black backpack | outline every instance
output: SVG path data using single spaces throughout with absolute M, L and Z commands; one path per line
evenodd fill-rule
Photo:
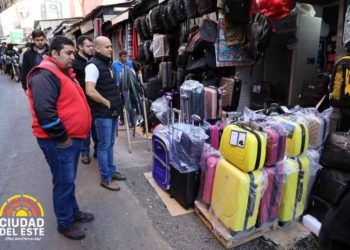
M 148 40 L 147 39 L 144 43 L 144 50 L 145 60 L 147 61 L 151 61 L 153 58 L 153 53 L 151 53 L 150 49 L 152 41 Z
M 267 48 L 270 42 L 270 40 L 272 32 L 271 24 L 267 17 L 261 14 L 257 13 L 253 18 L 250 24 L 249 37 L 249 47 L 251 55 L 256 62 L 259 58 L 264 56 L 266 48 Z
M 226 0 L 225 11 L 225 18 L 229 21 L 235 23 L 246 24 L 249 22 L 249 18 L 250 6 L 251 1 L 243 0 Z
M 179 24 L 178 20 L 177 19 L 175 5 L 175 0 L 169 0 L 167 4 L 167 11 L 168 17 L 172 26 L 175 27 Z
M 154 34 L 156 33 L 160 34 L 164 34 L 165 32 L 165 28 L 162 20 L 161 9 L 160 11 L 161 6 L 157 6 L 151 10 L 150 16 L 150 20 L 152 29 L 152 33 Z
M 142 71 L 143 77 L 143 82 L 148 82 L 150 78 L 155 77 L 156 77 L 157 73 L 157 71 L 156 67 L 152 64 L 150 65 L 148 65 L 144 66 Z
M 140 21 L 142 34 L 144 39 L 146 40 L 147 39 L 151 39 L 152 37 L 151 33 L 147 25 L 146 21 L 146 17 L 145 16 L 141 16 L 143 17 L 140 17 Z
M 138 47 L 138 61 L 143 62 L 146 60 L 145 56 L 144 45 L 142 42 Z
M 182 21 L 186 20 L 187 17 L 186 16 L 185 5 L 184 0 L 174 0 L 174 4 L 176 15 L 177 20 L 178 22 L 182 22 Z
M 197 15 L 198 14 L 197 9 L 196 1 L 194 0 L 184 0 L 185 8 L 185 10 L 187 18 L 195 18 Z
M 159 8 L 159 13 L 161 16 L 162 22 L 165 29 L 166 33 L 170 33 L 173 26 L 169 17 L 168 12 L 167 5 L 160 5 Z
M 215 0 L 196 0 L 197 10 L 198 8 L 198 13 L 201 15 L 212 13 L 212 12 L 216 11 L 217 3 L 217 1 Z
M 137 17 L 135 21 L 135 25 L 137 33 L 137 35 L 138 33 L 143 40 L 144 38 L 142 31 L 141 18 L 141 17 L 138 18 Z

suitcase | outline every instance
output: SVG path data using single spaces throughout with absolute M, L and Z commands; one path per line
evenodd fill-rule
M 350 173 L 344 171 L 333 169 L 323 168 L 325 169 L 320 170 L 317 176 L 312 190 L 312 194 L 318 196 L 332 205 L 336 205 L 350 188 Z
M 265 83 L 267 82 L 261 84 L 252 86 L 251 97 L 252 102 L 251 103 L 250 108 L 253 110 L 257 110 L 264 109 L 267 103 L 269 103 L 271 100 L 271 88 L 269 84 L 269 83 Z
M 171 196 L 175 198 L 186 210 L 193 206 L 195 200 L 198 194 L 198 190 L 200 170 L 191 171 L 186 173 L 181 173 L 175 168 L 171 166 L 171 179 L 170 192 Z
M 179 89 L 182 84 L 184 83 L 186 75 L 186 73 L 185 69 L 181 68 L 178 68 L 176 72 L 176 89 Z
M 224 159 L 221 159 L 217 165 L 214 181 L 211 204 L 214 213 L 225 226 L 234 232 L 246 231 L 255 226 L 262 193 L 263 180 L 263 176 L 260 170 L 255 171 L 248 173 L 243 172 Z
M 214 180 L 216 167 L 218 162 L 221 157 L 221 153 L 218 151 L 211 148 L 211 150 L 205 151 L 203 152 L 200 165 L 200 182 L 198 195 L 198 199 L 208 206 L 210 205 Z
M 148 98 L 149 99 L 153 101 L 160 97 L 161 96 L 160 92 L 161 86 L 161 84 L 158 78 L 154 77 L 153 77 L 149 79 L 148 78 L 148 82 L 147 87 L 145 91 Z
M 170 62 L 161 62 L 159 65 L 159 78 L 162 84 L 162 87 L 165 89 L 172 89 L 173 87 L 172 67 L 172 63 Z
M 180 95 L 179 91 L 173 90 L 175 91 L 169 92 L 165 92 L 165 96 L 169 96 L 172 97 L 172 104 L 173 108 L 178 109 L 180 109 Z
M 222 107 L 221 90 L 218 88 L 210 86 L 211 87 L 205 87 L 205 100 L 206 120 L 215 120 L 222 117 Z
M 169 190 L 170 186 L 170 175 L 171 169 L 169 152 L 170 152 L 171 139 L 171 135 L 164 130 L 160 130 L 153 133 L 152 138 L 153 163 L 153 169 L 152 171 L 153 177 L 157 184 L 164 190 Z
M 221 140 L 220 145 L 220 150 L 225 159 L 230 162 L 235 166 L 246 172 L 257 170 L 262 168 L 265 161 L 266 153 L 266 139 L 263 133 L 259 131 L 250 128 L 244 125 L 240 124 L 241 125 L 229 125 L 225 127 Z
M 265 167 L 262 171 L 266 172 L 267 178 L 266 189 L 262 197 L 260 205 L 257 223 L 259 226 L 273 221 L 278 218 L 279 209 L 283 188 L 284 179 L 283 166 L 283 162 L 280 162 L 274 166 L 270 167 Z
M 298 158 L 292 159 L 292 158 L 285 160 L 284 163 L 285 181 L 279 211 L 279 220 L 284 223 L 290 221 L 298 219 L 302 215 L 304 211 L 308 186 L 309 176 L 309 159 L 305 156 L 301 156 Z
M 185 81 L 183 85 L 180 88 L 180 94 L 181 102 L 180 100 L 181 111 L 186 122 L 186 123 L 190 123 L 190 119 L 192 115 L 198 115 L 202 120 L 203 121 L 205 117 L 204 110 L 205 112 L 204 103 L 204 89 L 203 85 L 196 81 L 188 80 L 190 81 Z
M 277 120 L 281 126 L 283 126 L 287 133 L 286 147 L 286 151 L 285 153 L 286 155 L 291 157 L 295 157 L 304 153 L 305 153 L 308 148 L 309 142 L 309 132 L 308 128 L 304 122 L 298 121 L 294 118 L 291 116 L 287 116 L 289 117 L 276 117 Z
M 322 198 L 315 195 L 312 195 L 310 198 L 309 207 L 308 205 L 307 213 L 311 215 L 316 218 L 316 219 L 322 223 L 325 217 L 328 212 L 332 207 L 332 205 L 326 201 L 322 199 Z
M 235 77 L 232 78 L 224 77 L 220 79 L 220 83 L 219 85 L 222 90 L 223 93 L 222 98 L 222 106 L 224 110 L 229 111 L 236 111 L 238 107 L 240 97 L 241 89 L 241 81 L 239 78 Z

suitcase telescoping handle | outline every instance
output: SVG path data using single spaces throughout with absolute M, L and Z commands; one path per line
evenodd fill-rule
M 167 96 L 165 97 L 168 105 L 167 110 L 167 121 L 169 132 L 170 130 L 170 129 L 173 124 L 172 106 L 172 98 L 171 96 Z
M 198 122 L 198 126 L 199 126 L 201 121 L 201 117 L 197 115 L 196 116 L 195 114 L 191 116 L 192 125 L 194 126 L 196 121 Z
M 181 95 L 181 99 L 183 104 L 184 110 L 183 114 L 182 115 L 184 122 L 184 123 L 188 123 L 189 125 L 190 121 L 189 106 L 189 98 L 186 94 L 182 94 L 184 95 Z

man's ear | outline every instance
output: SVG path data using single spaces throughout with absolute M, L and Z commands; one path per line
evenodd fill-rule
M 52 50 L 51 54 L 52 56 L 52 58 L 56 58 L 60 55 L 59 54 L 56 50 Z

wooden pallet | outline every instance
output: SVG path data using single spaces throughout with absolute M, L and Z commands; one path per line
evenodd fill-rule
M 244 238 L 238 241 L 234 241 L 231 236 L 229 230 L 209 211 L 205 205 L 197 201 L 196 200 L 195 207 L 195 212 L 203 222 L 206 226 L 219 241 L 223 246 L 227 249 L 233 248 L 250 241 L 254 239 L 258 238 L 264 235 L 264 234 L 273 230 L 277 227 L 277 223 L 275 223 L 271 226 L 260 230 L 258 230 Z

